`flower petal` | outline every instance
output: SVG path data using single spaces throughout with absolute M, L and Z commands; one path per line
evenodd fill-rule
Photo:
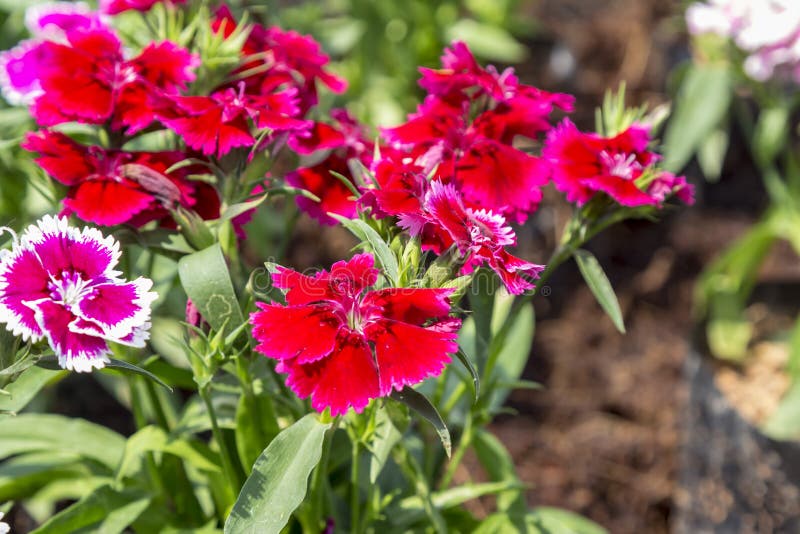
M 255 349 L 271 358 L 282 360 L 293 360 L 298 364 L 307 364 L 329 355 L 334 348 L 337 334 L 342 325 L 342 321 L 334 315 L 329 305 L 279 306 L 281 305 L 258 303 L 259 311 L 250 315 L 250 322 L 253 326 L 253 336 L 260 343 Z
M 133 217 L 147 208 L 154 203 L 154 197 L 138 188 L 128 184 L 110 180 L 98 179 L 83 182 L 72 191 L 69 197 L 64 200 L 64 205 L 75 213 L 81 219 L 101 225 L 110 226 L 127 222 Z
M 85 228 L 81 231 L 70 227 L 66 218 L 57 218 L 47 215 L 34 225 L 29 226 L 20 240 L 22 246 L 35 250 L 46 272 L 52 275 L 59 275 L 64 271 L 80 273 L 83 280 L 97 280 L 101 282 L 116 278 L 120 273 L 113 270 L 120 256 L 119 245 L 112 237 L 105 237 L 97 229 Z
M 107 343 L 103 338 L 74 332 L 71 325 L 77 318 L 62 305 L 47 299 L 29 304 L 34 311 L 37 322 L 47 338 L 50 345 L 54 351 L 62 368 L 79 372 L 88 372 L 95 368 L 101 368 L 110 361 L 107 356 L 110 352 Z
M 367 308 L 374 306 L 380 307 L 381 317 L 420 326 L 432 319 L 437 320 L 447 317 L 451 307 L 448 297 L 453 293 L 454 289 L 449 288 L 439 289 L 417 288 L 413 289 L 405 288 L 387 288 L 375 291 L 371 291 L 365 296 L 362 307 Z
M 33 250 L 18 248 L 11 253 L 5 256 L 0 264 L 0 322 L 5 323 L 10 331 L 26 340 L 32 339 L 37 340 L 41 338 L 42 332 L 35 318 L 33 310 L 27 306 L 25 302 L 46 298 L 50 295 L 47 287 L 49 280 L 49 276 L 42 266 L 40 261 Z
M 379 397 L 379 388 L 378 375 L 370 349 L 363 337 L 355 334 L 340 334 L 337 341 L 336 350 L 328 357 L 310 364 L 299 364 L 292 361 L 285 364 L 278 370 L 288 373 L 286 384 L 301 398 L 312 397 L 312 407 L 320 412 L 330 407 L 332 416 L 343 414 L 351 407 L 359 414 L 372 398 Z
M 457 333 L 439 331 L 392 320 L 381 320 L 368 326 L 367 338 L 374 343 L 380 381 L 380 396 L 386 396 L 394 389 L 400 391 L 406 386 L 414 385 L 430 377 L 439 375 L 446 364 L 451 361 L 450 354 L 457 352 L 458 348 L 456 341 Z
M 81 318 L 102 327 L 103 337 L 110 339 L 121 339 L 130 336 L 134 329 L 141 326 L 149 320 L 152 302 L 157 298 L 158 294 L 149 291 L 152 286 L 152 281 L 145 278 L 138 278 L 132 282 L 122 283 L 109 283 L 97 285 L 79 301 L 73 311 Z

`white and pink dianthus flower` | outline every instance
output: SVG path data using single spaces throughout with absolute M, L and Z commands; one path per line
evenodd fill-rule
M 749 76 L 758 81 L 765 81 L 782 72 L 800 84 L 800 3 L 796 0 L 710 0 L 706 3 L 698 2 L 693 4 L 687 9 L 686 18 L 689 32 L 695 35 L 711 33 L 732 39 L 740 49 L 748 53 L 743 66 Z
M 48 216 L 29 226 L 13 243 L 12 249 L 0 254 L 0 323 L 5 323 L 7 329 L 25 340 L 38 341 L 45 337 L 53 350 L 62 368 L 82 372 L 102 367 L 109 362 L 109 341 L 135 347 L 143 347 L 149 336 L 151 305 L 158 295 L 150 291 L 153 281 L 141 277 L 131 281 L 123 280 L 119 271 L 114 270 L 120 257 L 119 243 L 111 237 L 105 237 L 99 230 L 87 227 L 80 229 L 69 226 L 67 219 Z

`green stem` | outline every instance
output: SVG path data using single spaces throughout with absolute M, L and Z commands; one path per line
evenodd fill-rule
M 351 533 L 357 534 L 361 531 L 360 524 L 360 504 L 359 481 L 359 463 L 360 442 L 354 439 L 352 450 L 351 473 L 351 493 L 350 497 L 351 517 Z
M 245 397 L 245 401 L 248 405 L 249 411 L 252 415 L 252 430 L 255 434 L 258 443 L 265 447 L 267 439 L 263 431 L 263 422 L 260 407 L 252 387 L 252 380 L 249 373 L 248 364 L 241 355 L 235 358 L 236 364 L 237 375 Z M 277 421 L 274 426 L 277 428 Z
M 133 377 L 128 377 L 127 381 L 131 397 L 131 405 L 135 424 L 138 431 L 148 426 L 147 420 L 144 411 L 143 401 L 137 386 L 137 379 Z M 171 503 L 170 497 L 161 478 L 159 470 L 152 452 L 145 453 L 145 460 L 146 470 L 151 483 L 158 493 Z
M 329 509 L 330 503 L 326 503 L 325 497 L 329 496 L 327 474 L 331 445 L 340 419 L 338 416 L 334 421 L 332 427 L 326 432 L 323 443 L 321 458 L 314 472 L 310 488 L 310 493 L 312 500 L 312 517 L 315 521 L 315 525 L 322 526 L 325 522 L 326 509 Z
M 493 337 L 490 344 L 487 362 L 481 377 L 481 384 L 488 384 L 497 360 L 505 343 L 506 338 L 518 315 L 523 308 L 539 291 L 549 279 L 557 267 L 567 260 L 580 245 L 563 244 L 556 249 L 537 280 L 535 281 L 533 290 L 515 299 L 502 326 Z
M 210 394 L 209 386 L 204 386 L 199 389 L 199 394 L 205 405 L 211 422 L 213 435 L 219 447 L 223 470 L 233 495 L 238 494 L 245 481 L 239 476 L 239 472 L 235 467 L 234 460 L 221 429 L 218 424 Z
M 472 442 L 473 436 L 473 415 L 471 409 L 466 416 L 465 425 L 458 445 L 448 465 L 439 485 L 440 490 L 446 489 L 451 483 L 456 471 L 462 460 L 464 455 L 468 449 Z
M 150 404 L 152 405 L 157 424 L 163 429 L 168 432 L 172 429 L 167 415 L 155 389 L 155 385 L 149 379 L 144 381 L 145 390 L 150 400 Z

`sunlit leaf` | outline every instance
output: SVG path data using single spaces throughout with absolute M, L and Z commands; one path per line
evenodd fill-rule
M 307 481 L 311 472 L 320 460 L 324 435 L 330 424 L 321 423 L 315 414 L 309 414 L 278 434 L 257 460 L 250 475 L 244 485 L 225 524 L 224 533 L 229 534 L 278 534 L 287 523 L 293 511 L 299 506 L 306 494 Z

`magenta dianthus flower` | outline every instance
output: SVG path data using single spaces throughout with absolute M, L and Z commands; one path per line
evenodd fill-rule
M 105 237 L 96 229 L 70 227 L 66 218 L 45 216 L 15 240 L 11 251 L 5 251 L 0 258 L 0 323 L 5 323 L 7 329 L 25 340 L 37 341 L 46 337 L 62 368 L 83 372 L 102 367 L 110 361 L 108 341 L 142 348 L 149 336 L 151 305 L 158 295 L 151 291 L 152 281 L 142 277 L 130 282 L 120 278 L 121 272 L 114 270 L 120 256 L 119 245 L 112 237 Z

